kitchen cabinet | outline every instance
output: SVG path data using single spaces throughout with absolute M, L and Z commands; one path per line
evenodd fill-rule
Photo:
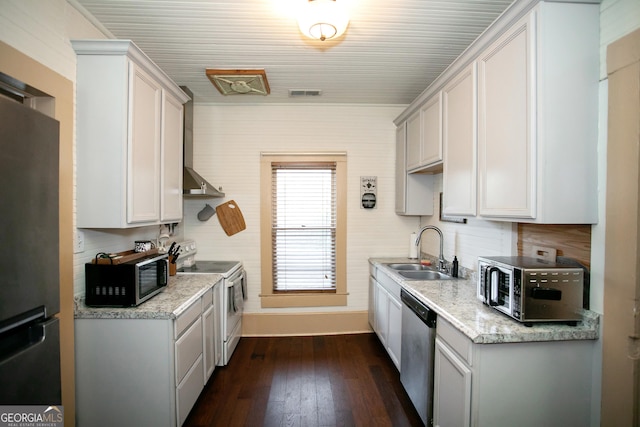
M 440 321 L 438 325 L 440 329 L 437 333 L 435 345 L 434 368 L 434 426 L 441 427 L 451 426 L 462 427 L 467 427 L 471 425 L 470 419 L 471 413 L 471 359 L 471 342 L 456 331 L 451 330 L 451 325 L 446 322 Z
M 599 7 L 595 3 L 531 1 L 514 3 L 445 70 L 394 122 L 398 126 L 407 125 L 408 154 L 408 171 L 437 173 L 439 163 L 426 167 L 426 159 L 418 160 L 417 134 L 428 128 L 434 133 L 429 139 L 435 140 L 435 127 L 424 123 L 428 115 L 435 123 L 436 99 L 442 103 L 443 213 L 447 215 L 476 216 L 491 220 L 553 224 L 592 224 L 597 222 L 597 161 L 599 41 L 598 37 Z M 417 117 L 423 117 L 422 128 L 417 123 Z
M 475 344 L 442 317 L 438 317 L 434 370 L 434 427 L 459 427 L 475 425 L 502 427 L 517 425 L 523 427 L 546 426 L 553 427 L 589 425 L 591 416 L 591 370 L 594 341 L 529 342 L 496 344 Z
M 373 317 L 375 319 L 372 326 L 378 337 L 395 365 L 400 371 L 402 318 L 401 314 L 400 287 L 395 281 L 374 267 L 370 268 L 370 292 L 374 292 L 374 297 L 370 299 L 370 310 L 374 310 Z
M 159 318 L 80 318 L 75 320 L 77 414 L 78 424 L 96 426 L 138 426 L 147 425 L 172 427 L 182 425 L 211 375 L 220 356 L 218 310 L 219 282 L 183 309 L 175 319 Z
M 180 316 L 175 320 L 175 371 L 177 420 L 178 425 L 182 425 L 204 386 L 203 335 L 202 302 L 200 299 L 194 303 Z
M 425 170 L 431 170 L 432 167 L 441 165 L 443 159 L 442 142 L 442 105 L 441 101 L 442 93 L 439 92 L 428 100 L 412 115 L 407 120 L 407 169 L 410 173 Z
M 163 94 L 163 111 L 161 142 L 161 157 L 162 167 L 160 177 L 161 181 L 160 186 L 160 219 L 162 223 L 182 221 L 183 213 L 183 161 L 183 128 L 184 124 L 183 115 L 183 100 L 166 91 Z
M 422 124 L 420 111 L 417 111 L 407 119 L 406 124 L 406 168 L 408 172 L 420 166 L 421 158 L 421 140 L 422 134 L 421 130 Z
M 204 370 L 204 383 L 206 384 L 213 373 L 220 360 L 222 352 L 222 339 L 220 335 L 221 322 L 220 297 L 221 284 L 217 283 L 203 298 L 203 316 L 202 314 L 204 347 L 203 348 Z
M 182 153 L 183 103 L 190 99 L 152 62 L 129 40 L 75 40 L 71 42 L 77 54 L 76 108 L 77 138 L 77 226 L 88 228 L 125 228 L 180 221 L 182 217 Z
M 407 122 L 403 122 L 396 128 L 396 167 L 395 210 L 398 215 L 433 215 L 434 206 L 433 193 L 433 176 L 427 174 L 407 173 L 407 132 L 409 125 Z
M 598 6 L 593 4 L 574 4 L 541 2 L 499 37 L 478 56 L 478 212 L 480 216 L 491 219 L 541 223 L 597 223 L 596 163 L 598 86 L 598 33 L 592 29 L 598 26 Z
M 442 91 L 444 164 L 443 169 L 443 205 L 442 212 L 446 215 L 463 215 L 476 216 L 477 195 L 477 141 L 476 122 L 477 108 L 477 90 L 476 67 L 474 62 L 464 69 L 447 84 Z

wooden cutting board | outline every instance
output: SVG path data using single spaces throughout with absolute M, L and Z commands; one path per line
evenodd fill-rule
M 228 236 L 233 235 L 241 231 L 246 229 L 244 218 L 240 209 L 234 200 L 230 200 L 216 207 L 216 214 L 223 229 Z

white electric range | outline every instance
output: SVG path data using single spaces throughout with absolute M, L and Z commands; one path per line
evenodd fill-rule
M 214 291 L 219 292 L 217 300 L 221 302 L 219 307 L 215 308 L 218 314 L 219 345 L 221 346 L 221 356 L 218 363 L 219 366 L 227 365 L 241 337 L 242 331 L 242 317 L 244 302 L 247 297 L 246 274 L 240 261 L 218 261 L 196 260 L 197 246 L 195 240 L 186 240 L 175 244 L 180 246 L 179 255 L 176 262 L 177 274 L 221 274 L 223 278 L 221 285 Z

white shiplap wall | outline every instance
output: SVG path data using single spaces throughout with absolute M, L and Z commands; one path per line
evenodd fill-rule
M 421 217 L 421 226 L 434 225 L 442 230 L 444 239 L 443 248 L 444 256 L 447 261 L 452 261 L 455 254 L 458 259 L 459 265 L 472 270 L 477 270 L 477 256 L 515 255 L 517 251 L 516 240 L 516 234 L 511 223 L 496 221 L 489 221 L 472 217 L 468 218 L 466 224 L 439 221 L 439 194 L 442 190 L 442 174 L 438 174 L 434 182 L 434 204 L 436 215 Z M 437 256 L 439 252 L 439 239 L 437 233 L 427 230 L 422 237 L 421 250 L 426 253 Z
M 260 152 L 295 151 L 347 151 L 348 189 L 348 256 L 347 275 L 349 296 L 347 305 L 334 310 L 365 310 L 367 306 L 368 284 L 368 258 L 386 256 L 408 257 L 408 235 L 418 227 L 418 217 L 399 217 L 394 213 L 395 187 L 394 169 L 395 149 L 395 127 L 392 120 L 402 111 L 403 106 L 308 105 L 248 106 L 221 106 L 196 104 L 194 119 L 194 167 L 214 185 L 221 185 L 228 199 L 235 200 L 244 215 L 247 229 L 232 236 L 226 236 L 215 216 L 205 222 L 197 221 L 196 213 L 208 203 L 215 207 L 224 200 L 185 200 L 185 237 L 195 238 L 199 246 L 198 259 L 242 260 L 248 272 L 249 298 L 246 308 L 248 312 L 260 312 L 260 232 L 259 228 L 260 184 Z M 360 176 L 378 176 L 378 204 L 375 210 L 360 209 Z

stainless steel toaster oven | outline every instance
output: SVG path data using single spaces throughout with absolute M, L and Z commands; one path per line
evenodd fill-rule
M 537 259 L 530 257 L 510 257 L 478 257 L 478 281 L 477 292 L 478 298 L 486 304 L 518 321 L 528 324 L 535 322 L 548 322 L 555 321 L 573 323 L 582 320 L 584 273 L 582 268 Z

